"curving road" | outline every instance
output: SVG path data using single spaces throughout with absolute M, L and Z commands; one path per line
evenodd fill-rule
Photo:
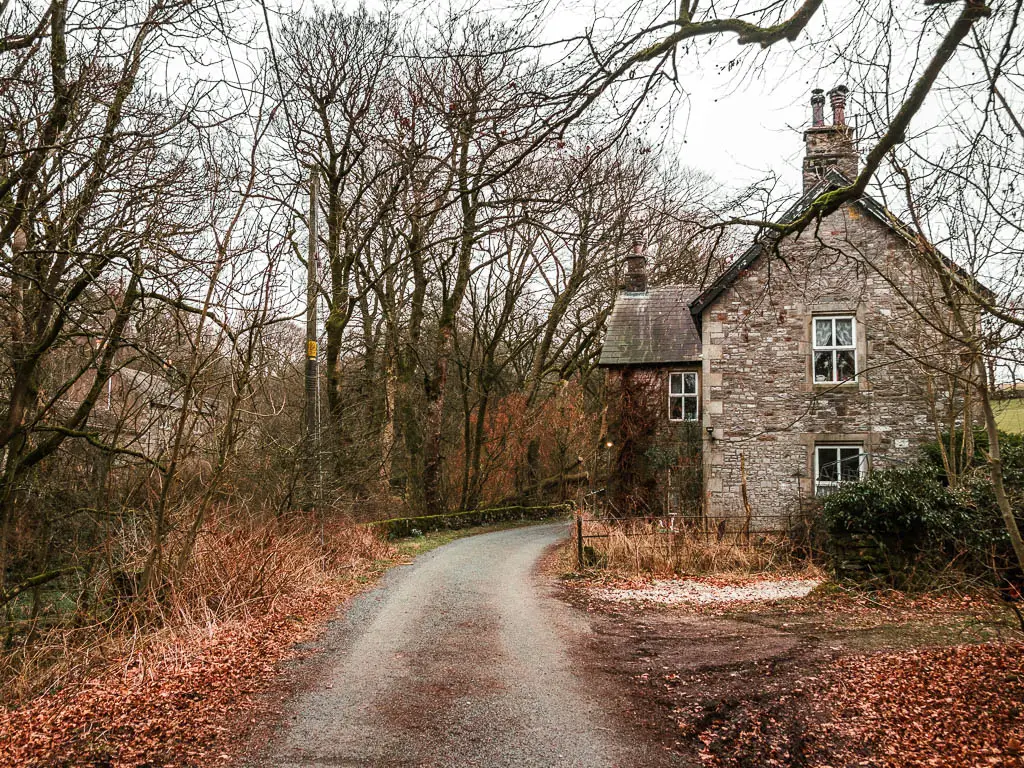
M 262 755 L 262 765 L 283 768 L 298 766 L 415 766 L 587 768 L 646 765 L 642 749 L 626 737 L 602 709 L 597 695 L 576 673 L 567 651 L 572 644 L 585 641 L 586 618 L 546 593 L 543 580 L 535 575 L 535 566 L 543 551 L 568 533 L 565 523 L 510 530 L 461 539 L 420 557 L 410 566 L 393 570 L 376 589 L 356 599 L 323 641 L 329 652 L 315 681 L 290 704 L 283 729 Z

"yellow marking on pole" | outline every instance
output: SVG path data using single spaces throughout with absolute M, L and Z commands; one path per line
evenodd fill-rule
M 317 341 L 307 341 L 307 355 L 309 359 L 316 359 L 318 350 L 317 349 Z

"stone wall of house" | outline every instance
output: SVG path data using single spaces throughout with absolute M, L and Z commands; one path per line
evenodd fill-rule
M 796 238 L 783 240 L 777 256 L 766 252 L 702 313 L 704 426 L 712 429 L 704 438 L 704 471 L 709 515 L 713 518 L 743 515 L 743 476 L 756 527 L 768 531 L 782 527 L 814 497 L 814 444 L 862 444 L 870 469 L 912 459 L 921 443 L 935 438 L 935 393 L 943 391 L 946 379 L 928 366 L 942 367 L 952 356 L 910 307 L 936 307 L 938 286 L 923 278 L 914 253 L 904 240 L 855 204 L 838 211 Z M 812 383 L 812 317 L 830 315 L 855 315 L 858 380 L 841 385 Z M 899 292 L 879 272 L 901 287 Z
M 668 404 L 668 379 L 671 372 L 701 371 L 698 363 L 676 365 L 612 367 L 606 371 L 605 392 L 607 429 L 605 434 L 607 444 L 600 449 L 604 454 L 599 460 L 598 474 L 604 476 L 608 499 L 614 510 L 624 514 L 679 514 L 685 517 L 700 517 L 703 512 L 701 421 L 669 421 Z

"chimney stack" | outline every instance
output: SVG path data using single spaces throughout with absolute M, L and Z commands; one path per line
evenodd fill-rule
M 851 181 L 859 174 L 859 158 L 851 129 L 847 126 L 845 113 L 849 89 L 844 85 L 839 85 L 827 93 L 833 113 L 832 125 L 826 125 L 824 117 L 825 96 L 822 89 L 815 88 L 811 93 L 812 124 L 804 133 L 806 150 L 803 165 L 804 193 L 808 191 L 820 181 L 829 169 L 834 169 Z
M 645 245 L 641 239 L 635 238 L 632 244 L 632 253 L 625 258 L 626 269 L 624 277 L 623 288 L 626 292 L 643 293 L 647 291 L 646 257 L 644 253 Z

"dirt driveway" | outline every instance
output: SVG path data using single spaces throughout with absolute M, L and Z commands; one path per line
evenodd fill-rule
M 562 595 L 589 616 L 592 632 L 578 652 L 580 664 L 613 695 L 612 707 L 664 749 L 662 759 L 675 766 L 763 767 L 933 765 L 928 761 L 887 756 L 895 722 L 884 722 L 888 697 L 895 709 L 905 708 L 909 726 L 923 731 L 922 740 L 965 733 L 973 740 L 977 759 L 943 759 L 944 747 L 934 750 L 942 766 L 1021 765 L 1015 753 L 1006 760 L 988 759 L 980 751 L 982 736 L 1006 742 L 1020 727 L 1018 675 L 996 667 L 988 680 L 968 664 L 965 679 L 978 675 L 977 685 L 951 693 L 939 684 L 940 665 L 930 666 L 928 650 L 1010 640 L 1019 644 L 1020 639 L 991 608 L 942 600 L 932 602 L 834 594 L 775 603 L 668 607 L 629 602 L 615 603 L 594 597 L 606 592 L 599 582 L 566 581 Z M 857 679 L 861 659 L 886 658 L 877 701 L 870 701 L 866 718 L 843 683 Z M 922 684 L 924 696 L 901 705 L 902 653 L 913 662 L 920 651 L 924 654 L 917 670 L 906 670 L 908 680 Z M 996 696 L 988 697 L 989 680 L 997 682 Z M 973 724 L 982 712 L 993 723 Z M 852 728 L 845 712 L 858 719 Z

